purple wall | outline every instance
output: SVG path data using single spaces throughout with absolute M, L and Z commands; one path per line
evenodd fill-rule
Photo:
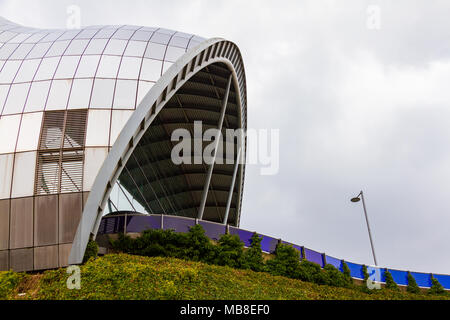
M 161 227 L 161 217 L 159 216 L 131 216 L 127 217 L 127 232 L 137 232 L 135 233 L 141 232 L 148 229 L 160 229 Z
M 198 223 L 205 229 L 205 233 L 207 237 L 216 241 L 219 240 L 222 235 L 226 233 L 226 226 L 222 224 L 215 223 L 206 221 L 199 221 Z
M 306 260 L 313 262 L 319 265 L 323 268 L 324 267 L 322 254 L 316 251 L 306 248 L 304 248 L 305 256 Z
M 195 225 L 195 219 L 180 217 L 164 215 L 163 218 L 163 228 L 164 230 L 168 230 L 172 229 L 176 232 L 180 232 L 185 233 L 189 232 L 189 228 Z
M 148 229 L 161 229 L 161 215 L 155 215 L 135 216 L 127 215 L 127 232 L 141 232 Z M 195 219 L 183 217 L 164 215 L 164 230 L 172 229 L 178 232 L 188 232 L 190 227 L 195 225 Z M 102 218 L 99 228 L 98 234 L 107 234 L 124 232 L 124 216 L 110 216 Z M 217 240 L 226 232 L 226 225 L 205 221 L 197 222 L 205 229 L 205 233 L 210 239 Z M 230 234 L 238 235 L 240 239 L 247 248 L 251 245 L 251 239 L 253 232 L 230 226 L 229 228 Z M 304 247 L 305 258 L 309 261 L 316 263 L 324 268 L 324 263 L 322 254 L 316 251 Z M 262 234 L 262 236 L 261 247 L 263 251 L 273 253 L 279 240 Z M 420 287 L 431 287 L 431 275 L 426 273 L 410 272 Z M 395 282 L 400 285 L 407 285 L 407 271 L 395 270 L 388 270 L 392 275 Z M 350 270 L 352 277 L 363 280 L 362 265 L 349 262 L 346 263 Z M 450 275 L 445 275 L 435 274 L 434 276 L 446 289 L 450 289 Z M 342 271 L 342 260 L 326 255 L 326 263 L 330 264 Z M 384 268 L 372 267 L 368 267 L 369 276 L 373 274 L 377 271 L 380 276 L 380 281 L 385 283 Z M 281 242 L 291 245 L 302 253 L 300 246 L 283 241 Z
M 277 239 L 267 236 L 263 235 L 259 235 L 262 236 L 261 247 L 262 251 L 270 253 L 272 253 L 275 251 L 278 241 Z
M 342 260 L 340 260 L 336 258 L 326 255 L 326 263 L 332 265 L 339 270 L 342 271 Z
M 249 247 L 251 245 L 251 241 L 250 240 L 254 232 L 252 232 L 245 230 L 233 227 L 230 226 L 229 228 L 230 234 L 234 235 L 238 235 L 241 241 L 245 243 L 243 244 L 247 247 Z

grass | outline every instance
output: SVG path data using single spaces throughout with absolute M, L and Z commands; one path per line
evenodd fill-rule
M 356 286 L 350 289 L 325 286 L 248 270 L 242 270 L 171 258 L 134 256 L 125 254 L 110 254 L 103 257 L 89 260 L 86 264 L 81 266 L 81 289 L 67 289 L 66 283 L 68 276 L 65 268 L 46 271 L 42 273 L 32 274 L 9 272 L 0 272 L 0 299 L 48 299 L 55 300 L 78 299 L 221 299 L 270 299 L 307 300 L 330 299 L 346 300 L 389 299 L 450 299 L 450 295 L 435 296 L 427 294 L 413 294 L 383 289 L 366 293 Z

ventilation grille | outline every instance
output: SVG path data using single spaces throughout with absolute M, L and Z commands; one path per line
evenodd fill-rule
M 70 192 L 81 192 L 83 180 L 83 164 L 86 126 L 87 110 L 70 110 L 68 111 L 52 111 L 44 113 L 43 123 L 38 153 L 37 173 L 35 188 L 35 194 L 39 195 Z

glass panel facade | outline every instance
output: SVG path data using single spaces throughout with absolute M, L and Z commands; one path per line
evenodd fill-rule
M 19 135 L 17 143 L 16 151 L 19 152 L 31 150 L 37 150 L 39 136 L 41 128 L 42 118 L 43 112 L 37 112 L 33 113 L 27 113 L 23 115 L 21 123 Z

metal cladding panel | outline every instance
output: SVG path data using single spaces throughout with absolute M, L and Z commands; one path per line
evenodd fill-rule
M 33 270 L 33 248 L 26 248 L 22 249 L 10 250 L 10 268 L 17 272 L 28 271 Z
M 324 267 L 323 259 L 322 254 L 316 251 L 306 248 L 304 248 L 305 256 L 305 257 L 308 261 L 313 262 L 321 266 L 322 267 Z
M 137 232 L 135 233 L 141 232 L 145 230 L 152 229 L 161 229 L 161 217 L 159 216 L 149 216 L 145 215 L 147 216 L 128 216 L 127 219 L 127 232 Z M 164 225 L 166 222 L 166 220 L 164 220 Z
M 58 259 L 58 245 L 54 246 L 36 247 L 34 250 L 34 269 L 37 270 L 56 268 L 57 268 L 59 264 Z
M 416 282 L 419 287 L 431 287 L 431 275 L 426 273 L 412 272 L 410 272 L 416 281 Z
M 442 286 L 446 289 L 450 289 L 450 275 L 447 275 L 433 274 L 433 277 L 437 279 Z
M 5 271 L 9 270 L 9 251 L 7 250 L 3 251 L 0 251 L 0 271 Z
M 0 250 L 3 250 L 8 249 L 9 239 L 9 211 L 10 205 L 9 200 L 0 200 Z
M 195 219 L 180 217 L 163 215 L 163 228 L 164 230 L 168 230 L 172 229 L 176 232 L 180 232 L 187 233 L 191 227 L 195 225 Z
M 222 235 L 226 233 L 226 226 L 222 224 L 219 224 L 202 220 L 203 221 L 198 221 L 198 224 L 202 226 L 205 230 L 205 232 L 206 236 L 213 240 L 219 240 Z
M 262 235 L 261 247 L 262 251 L 268 252 L 269 253 L 273 253 L 275 250 L 278 243 L 278 239 L 273 238 L 268 236 Z
M 59 245 L 58 250 L 58 262 L 60 267 L 64 267 L 68 266 L 68 259 L 72 245 L 72 243 L 68 243 L 70 244 L 65 244 Z
M 234 235 L 238 235 L 241 241 L 244 242 L 244 246 L 246 247 L 250 247 L 251 243 L 251 241 L 250 241 L 253 234 L 254 233 L 246 230 L 239 229 L 234 227 L 230 227 L 229 230 L 230 230 L 230 234 Z
M 58 243 L 58 197 L 55 195 L 48 196 L 43 196 L 35 197 L 34 228 L 34 244 L 37 246 L 53 245 Z
M 345 262 L 350 270 L 350 273 L 352 277 L 360 279 L 364 279 L 364 275 L 362 269 L 362 265 L 349 262 L 345 261 Z
M 82 193 L 78 192 L 77 193 L 63 194 L 59 195 L 59 243 L 68 243 L 73 241 L 77 227 L 81 218 L 82 212 L 83 201 L 82 197 Z
M 326 263 L 329 264 L 333 265 L 336 268 L 342 272 L 342 260 L 326 255 Z
M 408 272 L 406 271 L 394 270 L 388 269 L 392 276 L 395 283 L 396 283 L 399 285 L 408 285 L 408 279 L 407 281 Z

